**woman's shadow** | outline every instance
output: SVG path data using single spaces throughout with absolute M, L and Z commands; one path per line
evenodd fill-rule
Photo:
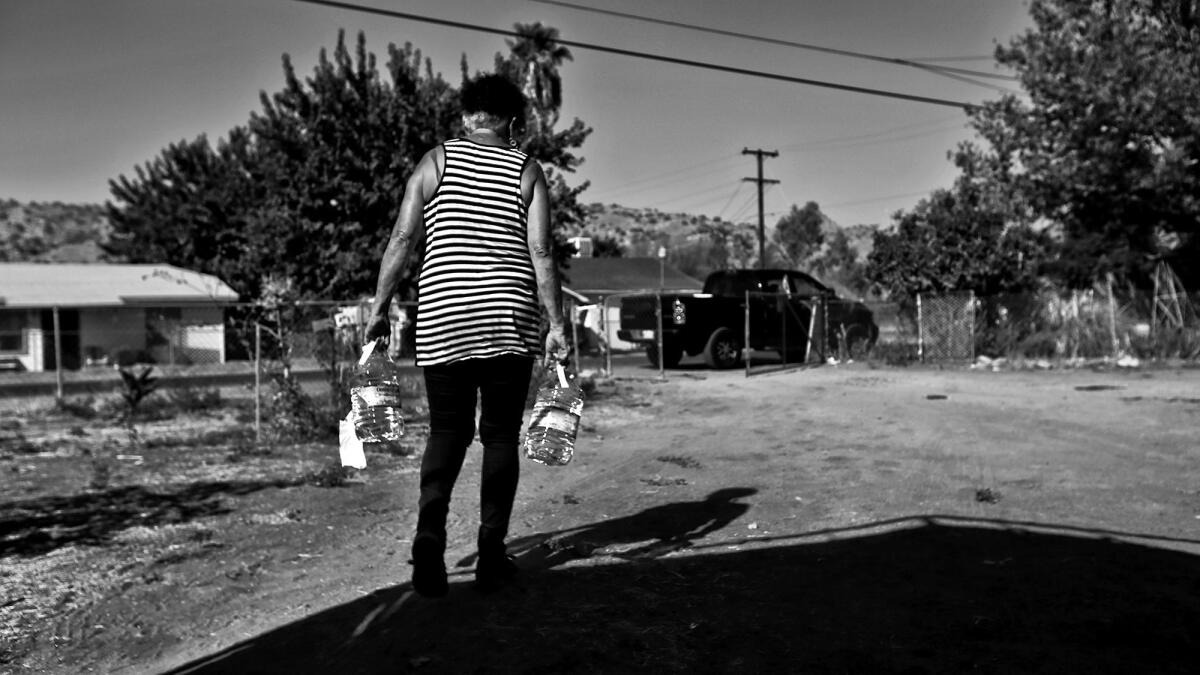
M 751 506 L 734 500 L 756 494 L 757 490 L 750 488 L 725 488 L 713 492 L 700 501 L 680 502 L 653 507 L 631 515 L 546 533 L 540 533 L 509 541 L 508 549 L 522 569 L 545 569 L 576 559 L 604 555 L 633 561 L 653 559 L 691 546 L 693 542 L 723 528 L 747 512 Z M 473 565 L 476 555 L 472 554 L 457 562 L 458 568 Z

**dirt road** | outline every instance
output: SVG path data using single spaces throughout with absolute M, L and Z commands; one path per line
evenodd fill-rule
M 33 651 L 1 668 L 55 672 L 481 672 L 806 672 L 828 673 L 1015 672 L 1192 672 L 1200 635 L 1200 370 L 1001 372 L 876 369 L 857 363 L 745 379 L 740 372 L 686 371 L 659 382 L 647 368 L 601 384 L 587 410 L 576 461 L 561 469 L 525 464 L 511 536 L 523 572 L 520 586 L 482 597 L 469 584 L 477 495 L 477 454 L 472 452 L 456 495 L 450 526 L 451 595 L 435 602 L 408 593 L 407 547 L 413 521 L 415 460 L 378 458 L 361 483 L 337 489 L 282 485 L 223 495 L 222 509 L 183 518 L 177 526 L 204 532 L 179 559 L 154 568 L 160 578 L 110 590 L 51 628 Z

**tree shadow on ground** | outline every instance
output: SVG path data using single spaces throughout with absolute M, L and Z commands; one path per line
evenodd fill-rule
M 41 555 L 67 545 L 103 544 L 117 532 L 133 526 L 150 527 L 183 522 L 228 512 L 221 498 L 225 496 L 241 496 L 267 488 L 297 485 L 295 480 L 270 481 L 226 481 L 191 484 L 177 489 L 165 488 L 154 490 L 139 486 L 120 487 L 95 493 L 67 496 L 54 496 L 0 503 L 0 557 Z
M 850 528 L 776 538 L 769 544 L 748 540 L 708 542 L 682 555 L 525 570 L 520 584 L 486 596 L 456 580 L 447 599 L 429 600 L 412 594 L 406 585 L 388 588 L 276 629 L 171 672 L 178 673 L 275 673 L 308 672 L 369 673 L 1094 673 L 1191 673 L 1200 649 L 1200 556 L 1118 540 L 1100 532 L 1030 523 L 1032 530 L 1004 521 L 949 517 L 917 516 Z

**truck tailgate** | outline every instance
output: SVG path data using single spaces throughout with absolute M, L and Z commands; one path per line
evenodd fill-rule
M 620 327 L 626 330 L 657 329 L 657 295 L 640 295 L 622 298 L 620 306 Z

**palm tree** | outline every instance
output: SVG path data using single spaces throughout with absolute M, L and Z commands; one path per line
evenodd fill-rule
M 538 127 L 532 131 L 536 133 L 552 128 L 558 119 L 558 111 L 562 104 L 562 81 L 558 71 L 562 63 L 573 58 L 569 49 L 558 44 L 559 30 L 536 22 L 532 24 L 515 24 L 514 28 L 518 35 L 516 40 L 507 41 L 510 51 L 510 63 L 516 80 L 522 83 L 523 91 L 532 108 L 532 121 Z

